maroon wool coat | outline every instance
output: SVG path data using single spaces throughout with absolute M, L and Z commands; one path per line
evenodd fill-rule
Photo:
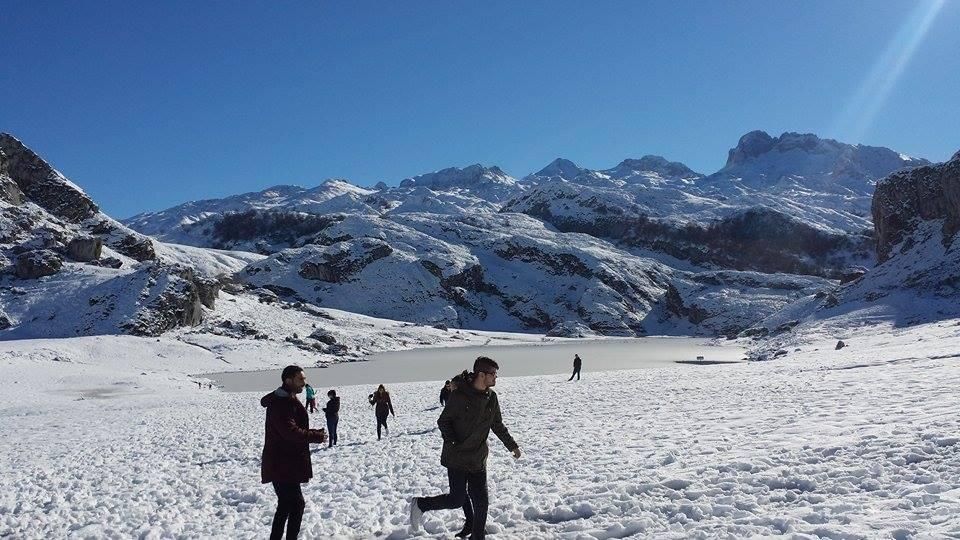
M 325 439 L 324 430 L 309 429 L 309 416 L 305 408 L 296 397 L 279 389 L 261 398 L 261 405 L 266 408 L 265 439 L 262 457 L 261 472 L 262 483 L 278 482 L 285 483 L 305 483 L 312 477 L 312 466 L 309 447 L 309 443 L 322 443 Z

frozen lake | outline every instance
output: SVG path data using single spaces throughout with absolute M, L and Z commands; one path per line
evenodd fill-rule
M 500 377 L 558 374 L 571 374 L 574 353 L 579 354 L 583 361 L 581 376 L 589 378 L 591 371 L 603 371 L 674 366 L 680 369 L 722 369 L 722 366 L 696 366 L 677 364 L 703 356 L 706 361 L 728 362 L 741 360 L 745 351 L 740 347 L 721 345 L 711 339 L 689 338 L 648 337 L 642 338 L 587 340 L 496 346 L 443 347 L 387 352 L 370 356 L 368 361 L 338 364 L 323 368 L 305 368 L 307 379 L 318 390 L 333 387 L 366 384 L 372 385 L 427 381 L 443 381 L 466 369 L 470 369 L 475 358 L 482 355 L 488 356 L 500 363 Z M 225 390 L 238 392 L 267 390 L 279 384 L 279 369 L 265 371 L 213 373 L 204 375 L 213 380 Z

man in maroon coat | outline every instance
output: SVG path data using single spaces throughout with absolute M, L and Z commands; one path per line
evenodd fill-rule
M 307 381 L 301 367 L 290 365 L 282 371 L 282 386 L 261 399 L 261 405 L 266 408 L 265 435 L 261 469 L 262 483 L 271 483 L 278 497 L 278 505 L 272 524 L 271 540 L 280 540 L 286 527 L 286 539 L 291 540 L 298 537 L 305 504 L 300 485 L 313 477 L 309 443 L 322 443 L 327 439 L 323 429 L 309 429 L 309 415 L 296 395 L 303 391 Z

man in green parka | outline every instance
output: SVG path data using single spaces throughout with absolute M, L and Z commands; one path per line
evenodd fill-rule
M 489 431 L 493 431 L 515 458 L 519 458 L 522 452 L 503 423 L 497 395 L 491 388 L 496 384 L 498 364 L 488 357 L 477 357 L 472 372 L 451 394 L 438 420 L 438 424 L 443 440 L 441 464 L 448 469 L 449 493 L 431 497 L 413 497 L 410 502 L 410 525 L 412 533 L 419 530 L 423 512 L 440 509 L 463 508 L 467 523 L 457 537 L 469 537 L 474 540 L 484 539 L 488 505 L 486 462 L 489 452 L 487 441 Z

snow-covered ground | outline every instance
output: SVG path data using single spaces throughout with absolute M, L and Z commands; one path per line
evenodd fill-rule
M 699 367 L 680 365 L 655 369 L 586 373 L 583 381 L 567 383 L 564 376 L 503 377 L 497 386 L 506 422 L 525 454 L 515 462 L 493 437 L 489 469 L 491 505 L 488 529 L 491 538 L 929 538 L 960 537 L 960 327 L 955 320 L 904 328 L 878 327 L 844 329 L 845 348 L 835 351 L 836 336 L 827 332 L 802 340 L 776 361 Z M 102 337 L 0 343 L 0 486 L 0 538 L 263 538 L 277 502 L 270 487 L 259 484 L 259 459 L 264 432 L 260 394 L 198 390 L 189 377 L 223 363 L 212 354 L 173 339 Z M 389 437 L 377 442 L 373 414 L 365 402 L 370 386 L 342 387 L 341 447 L 313 452 L 315 479 L 305 486 L 304 538 L 407 538 L 404 498 L 443 492 L 447 483 L 440 463 L 436 383 L 391 384 L 396 413 Z M 459 510 L 428 513 L 422 538 L 447 538 L 461 526 Z

